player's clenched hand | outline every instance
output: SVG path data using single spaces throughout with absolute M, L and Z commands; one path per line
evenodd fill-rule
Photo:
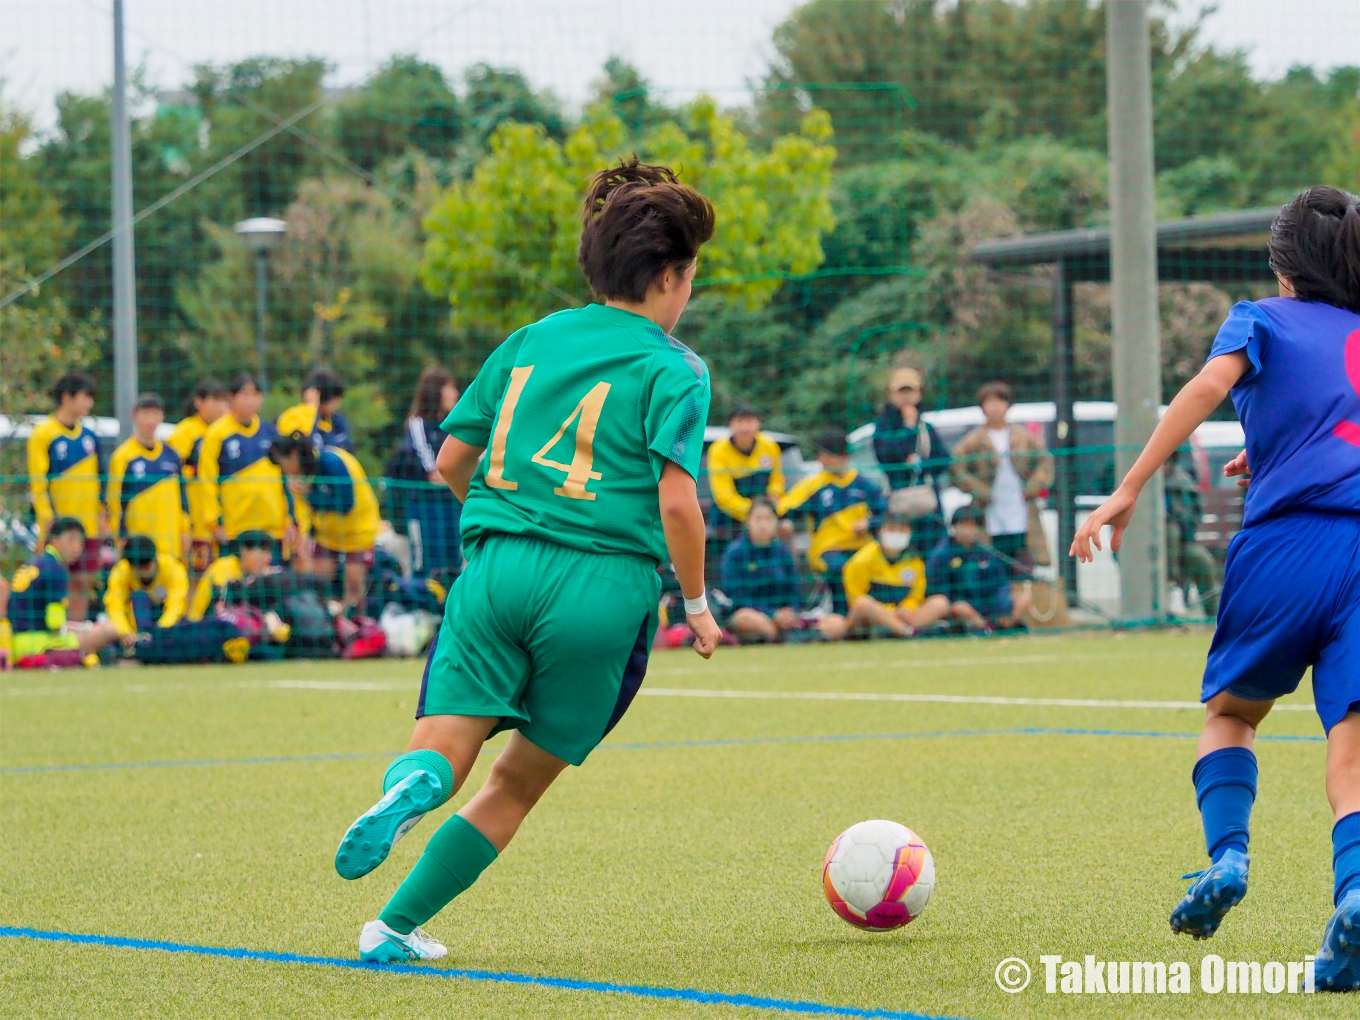
M 709 659 L 718 645 L 721 637 L 721 630 L 714 619 L 710 610 L 705 609 L 701 614 L 687 615 L 687 623 L 696 636 L 693 645 L 694 650 L 705 659 Z
M 1237 485 L 1244 489 L 1250 485 L 1251 479 L 1251 471 L 1247 461 L 1247 455 L 1244 449 L 1223 467 L 1223 473 L 1225 477 L 1243 476 L 1237 480 Z
M 1098 550 L 1102 548 L 1100 540 L 1100 529 L 1107 524 L 1113 527 L 1110 549 L 1117 553 L 1122 543 L 1123 534 L 1134 512 L 1137 495 L 1121 486 L 1099 507 L 1089 515 L 1075 534 L 1069 553 L 1083 563 L 1093 560 L 1092 545 Z

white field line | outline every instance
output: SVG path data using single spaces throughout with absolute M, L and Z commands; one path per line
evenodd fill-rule
M 927 703 L 984 705 L 1094 708 L 1127 708 L 1172 710 L 1199 709 L 1203 707 L 1200 702 L 1104 699 L 1047 698 L 971 695 L 857 692 L 713 690 L 681 688 L 644 687 L 638 693 L 651 696 L 727 699 L 841 701 Z M 1314 704 L 1277 704 L 1273 711 L 1314 711 Z
M 898 669 L 915 671 L 926 668 L 949 668 L 961 666 L 994 665 L 1017 665 L 1080 661 L 1105 661 L 1146 657 L 1139 655 L 1075 655 L 1036 654 L 1030 655 L 961 657 L 942 659 L 916 659 L 904 658 L 900 661 L 846 661 L 807 663 L 800 667 L 815 672 Z M 648 669 L 651 676 L 712 675 L 717 672 L 724 674 L 747 673 L 770 673 L 780 670 L 781 666 L 732 666 L 716 663 L 706 667 L 672 669 L 662 668 Z M 1201 658 L 1203 652 L 1195 652 Z

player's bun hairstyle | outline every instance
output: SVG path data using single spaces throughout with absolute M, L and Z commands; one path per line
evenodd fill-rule
M 154 542 L 150 537 L 143 535 L 132 535 L 126 542 L 123 553 L 125 559 L 135 567 L 141 567 L 157 561 L 157 550 Z
M 86 534 L 83 524 L 77 519 L 72 517 L 57 517 L 48 530 L 48 540 L 55 539 L 69 532 L 79 532 L 82 536 Z
M 594 294 L 599 298 L 642 302 L 651 284 L 668 269 L 684 270 L 694 261 L 701 246 L 713 237 L 716 216 L 712 204 L 694 189 L 679 182 L 676 174 L 669 167 L 643 164 L 635 156 L 616 167 L 600 171 L 591 178 L 582 208 L 583 228 L 576 258 Z
M 1360 197 L 1336 188 L 1319 186 L 1303 190 L 1282 208 L 1273 222 L 1268 247 L 1270 268 L 1281 277 L 1288 278 L 1297 297 L 1302 300 L 1321 302 L 1360 313 Z
M 54 385 L 52 391 L 52 396 L 55 403 L 59 406 L 63 397 L 68 395 L 74 396 L 84 392 L 92 396 L 96 393 L 93 379 L 87 372 L 80 370 L 72 370 L 63 374 Z

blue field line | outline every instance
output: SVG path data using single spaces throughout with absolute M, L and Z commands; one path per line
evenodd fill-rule
M 1096 736 L 1100 737 L 1197 739 L 1198 731 L 1165 731 L 1038 727 L 1012 727 L 867 734 L 815 735 L 787 737 L 719 738 L 704 739 L 605 743 L 598 746 L 597 751 L 804 744 L 879 740 L 884 741 L 1003 735 Z M 396 757 L 401 751 L 369 752 L 209 759 L 163 760 L 134 762 L 82 763 L 2 767 L 0 775 L 86 771 L 333 761 Z M 1257 740 L 1283 742 L 1325 742 L 1326 737 L 1318 735 L 1258 735 Z M 496 754 L 501 749 L 497 747 L 483 747 L 481 754 Z
M 694 989 L 625 984 L 505 972 L 410 965 L 369 964 L 358 960 L 178 943 L 110 936 L 81 934 L 12 927 L 0 927 L 0 936 L 141 950 L 153 950 L 243 960 L 337 968 L 375 973 L 502 983 L 718 1005 L 725 1005 L 797 1014 L 866 1018 L 881 1020 L 949 1020 L 913 1012 L 862 1008 L 731 993 L 711 992 Z

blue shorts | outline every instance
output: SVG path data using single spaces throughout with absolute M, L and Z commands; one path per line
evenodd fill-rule
M 1204 702 L 1224 691 L 1249 700 L 1272 700 L 1295 691 L 1309 665 L 1313 668 L 1314 703 L 1326 732 L 1353 710 L 1360 710 L 1360 518 L 1300 513 L 1274 518 L 1239 532 L 1230 543 L 1215 635 L 1208 656 L 1201 697 Z

